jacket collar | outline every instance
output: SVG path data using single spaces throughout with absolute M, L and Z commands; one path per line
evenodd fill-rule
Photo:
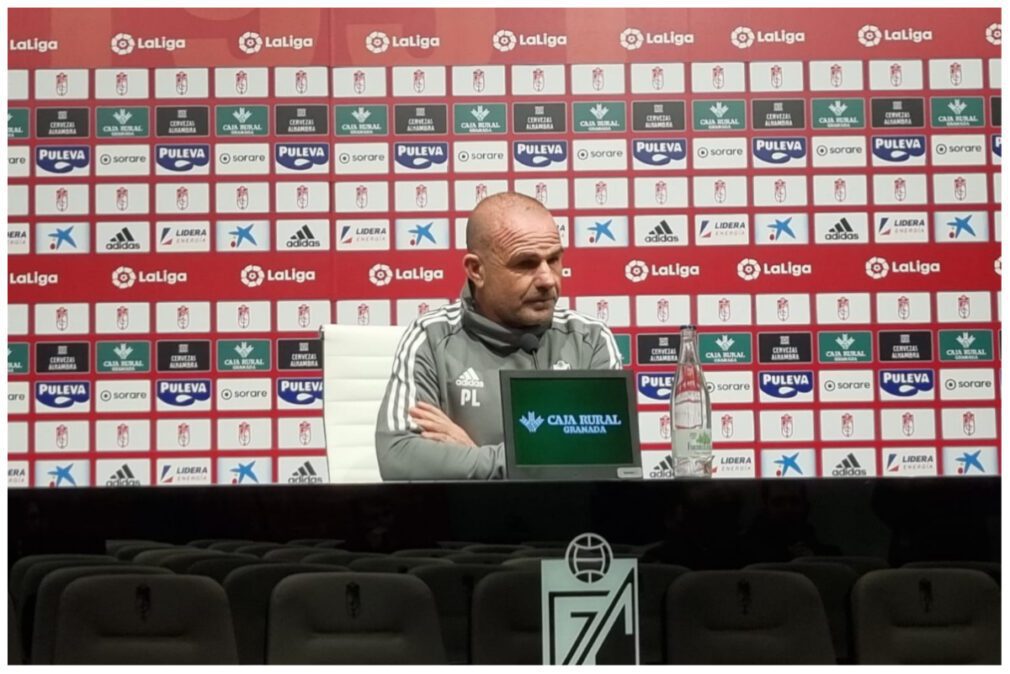
M 462 327 L 470 334 L 480 340 L 493 349 L 508 352 L 512 352 L 519 348 L 519 338 L 526 333 L 531 333 L 539 339 L 548 330 L 552 323 L 550 322 L 528 329 L 511 328 L 492 321 L 480 313 L 476 306 L 469 280 L 464 285 L 460 295 L 462 311 Z

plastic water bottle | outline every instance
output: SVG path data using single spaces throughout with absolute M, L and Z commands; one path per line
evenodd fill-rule
M 671 403 L 671 416 L 673 421 L 672 448 L 675 477 L 712 477 L 712 448 L 710 396 L 705 381 L 698 353 L 696 330 L 693 325 L 681 326 L 678 366 Z

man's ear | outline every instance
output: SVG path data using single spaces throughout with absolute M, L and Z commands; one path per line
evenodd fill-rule
M 463 259 L 463 266 L 468 279 L 473 283 L 476 288 L 482 288 L 485 278 L 483 262 L 476 253 L 468 252 Z

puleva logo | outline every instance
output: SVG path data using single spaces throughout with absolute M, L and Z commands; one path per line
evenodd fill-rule
M 793 398 L 801 394 L 810 393 L 813 389 L 813 371 L 784 371 L 782 372 L 761 372 L 759 382 L 760 389 L 767 395 L 777 398 L 784 399 Z
M 323 399 L 323 382 L 321 378 L 314 379 L 280 379 L 278 385 L 278 397 L 289 404 L 298 405 L 310 405 Z
M 198 145 L 158 145 L 156 149 L 156 163 L 166 170 L 182 173 L 207 166 L 210 160 L 210 146 L 205 144 Z
M 532 410 L 525 413 L 524 415 L 520 417 L 519 421 L 531 434 L 536 432 L 544 422 L 544 418 L 537 415 Z
M 754 138 L 753 143 L 753 153 L 756 158 L 767 163 L 776 164 L 785 164 L 791 161 L 801 159 L 807 155 L 807 142 L 805 138 L 797 137 L 789 137 L 785 138 Z
M 684 160 L 687 152 L 687 139 L 646 139 L 644 140 L 635 140 L 633 144 L 633 155 L 640 162 L 653 166 L 664 166 L 671 163 Z
M 281 166 L 289 170 L 304 171 L 319 166 L 325 166 L 329 161 L 329 146 L 325 143 L 278 143 L 275 147 L 275 161 Z
M 295 50 L 300 50 L 304 48 L 312 48 L 315 40 L 311 37 L 301 37 L 290 35 L 278 37 L 270 36 L 263 36 L 257 32 L 249 31 L 242 34 L 238 39 L 239 49 L 246 54 L 254 54 L 259 52 L 264 48 L 289 48 Z
M 448 143 L 433 142 L 433 143 L 396 143 L 394 158 L 397 163 L 408 169 L 422 170 L 447 163 L 448 157 Z
M 525 166 L 532 168 L 547 168 L 553 165 L 566 163 L 568 154 L 568 145 L 566 141 L 542 141 L 540 142 L 515 142 L 513 148 L 513 154 L 516 161 Z
M 880 385 L 881 389 L 893 396 L 906 397 L 912 397 L 934 390 L 934 374 L 932 370 L 926 369 L 920 370 L 885 370 L 880 372 Z
M 158 380 L 157 385 L 157 397 L 165 404 L 175 407 L 189 407 L 199 402 L 205 402 L 209 400 L 211 395 L 211 380 L 202 380 Z
M 652 401 L 658 401 L 662 402 L 669 401 L 673 389 L 674 375 L 672 374 L 639 373 L 638 378 L 638 389 L 642 396 Z
M 926 141 L 925 136 L 874 136 L 872 140 L 872 151 L 875 156 L 884 161 L 895 163 L 901 163 L 923 156 L 926 150 Z
M 86 146 L 47 146 L 36 148 L 36 163 L 38 168 L 48 173 L 59 174 L 71 173 L 75 170 L 86 168 L 90 163 L 90 148 Z
M 91 384 L 87 382 L 37 382 L 35 395 L 37 402 L 45 407 L 56 409 L 63 409 L 70 408 L 75 405 L 87 403 L 90 399 Z

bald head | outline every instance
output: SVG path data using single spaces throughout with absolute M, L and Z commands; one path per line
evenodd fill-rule
M 508 232 L 524 229 L 530 221 L 542 221 L 545 217 L 552 220 L 550 213 L 539 201 L 526 195 L 512 192 L 503 192 L 485 197 L 469 215 L 466 231 L 467 251 L 480 254 L 488 252 Z
M 478 312 L 496 322 L 510 327 L 525 328 L 550 323 L 560 290 L 563 249 L 557 225 L 549 211 L 537 200 L 521 194 L 506 192 L 484 198 L 471 213 L 467 223 L 467 252 L 463 261 Z

